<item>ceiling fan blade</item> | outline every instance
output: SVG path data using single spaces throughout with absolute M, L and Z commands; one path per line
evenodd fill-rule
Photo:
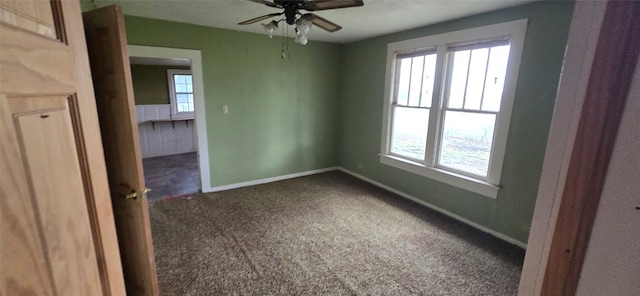
M 317 0 L 315 1 L 308 1 L 303 4 L 304 9 L 308 11 L 314 11 L 334 9 L 354 7 L 363 6 L 364 4 L 362 0 Z
M 342 29 L 342 27 L 328 20 L 318 16 L 317 15 L 308 13 L 308 14 L 303 15 L 303 18 L 309 20 L 315 25 L 329 32 L 335 32 L 341 29 Z
M 268 1 L 264 0 L 247 0 L 249 1 L 258 3 L 263 4 L 268 6 L 273 7 L 279 8 L 279 6 L 273 2 Z
M 255 18 L 238 23 L 238 25 L 245 25 L 250 24 L 264 20 L 272 17 L 281 15 L 283 13 L 271 13 L 273 14 L 269 14 L 265 15 Z

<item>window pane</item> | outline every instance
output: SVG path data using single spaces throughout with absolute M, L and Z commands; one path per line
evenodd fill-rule
M 188 96 L 189 105 L 188 103 L 188 112 L 193 112 L 194 110 L 194 103 L 193 96 L 194 95 L 190 94 Z
M 189 83 L 187 84 L 186 85 L 186 92 L 193 93 L 193 84 Z
M 178 112 L 189 112 L 189 104 L 187 103 L 179 103 L 177 104 L 178 110 Z
M 467 81 L 467 75 L 469 63 L 470 50 L 465 51 L 461 51 L 455 52 L 450 53 L 450 58 L 452 58 L 453 62 L 451 78 L 451 82 L 449 85 L 449 93 L 448 108 L 463 108 L 463 102 Z
M 189 94 L 176 94 L 176 101 L 178 104 L 183 103 L 189 103 Z
M 410 81 L 409 102 L 409 106 L 420 106 L 420 100 L 421 88 L 423 72 L 424 60 L 424 56 L 421 56 L 412 58 L 411 77 Z
M 488 52 L 487 48 L 472 50 L 471 53 L 471 61 L 469 65 L 469 70 L 465 100 L 464 109 L 468 109 L 479 110 L 480 108 L 481 101 L 487 66 Z
M 417 108 L 394 107 L 393 121 L 392 126 L 391 151 L 392 153 L 418 160 L 424 160 L 429 118 L 429 109 Z
M 177 94 L 176 98 L 178 106 L 178 111 L 181 112 L 193 112 L 194 110 L 193 94 Z
M 174 83 L 185 83 L 185 75 L 174 75 Z
M 187 92 L 187 85 L 182 83 L 176 83 L 175 86 L 175 91 L 178 92 Z
M 185 79 L 187 84 L 192 84 L 192 75 L 185 75 Z
M 424 74 L 422 90 L 422 97 L 420 107 L 431 107 L 432 100 L 433 96 L 433 91 L 435 76 L 436 64 L 436 60 L 437 54 L 426 55 L 425 57 Z
M 500 109 L 502 95 L 504 87 L 504 83 L 506 75 L 506 70 L 508 61 L 510 46 L 506 45 L 507 46 L 499 46 L 491 48 L 487 71 L 487 75 L 485 85 L 482 110 L 491 111 L 499 111 Z
M 407 106 L 408 104 L 408 97 L 410 80 L 411 66 L 411 58 L 406 58 L 398 60 L 399 65 L 399 72 L 397 77 L 398 81 L 397 98 L 397 104 Z
M 496 115 L 492 114 L 482 114 L 466 112 L 445 111 L 445 115 L 440 154 L 438 162 L 441 166 L 449 167 L 459 171 L 465 172 L 483 177 L 487 175 L 493 138 Z

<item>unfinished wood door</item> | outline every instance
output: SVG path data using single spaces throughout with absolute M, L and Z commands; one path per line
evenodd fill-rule
M 112 190 L 112 197 L 126 286 L 129 295 L 158 295 L 157 279 L 146 197 L 142 193 L 145 189 L 141 156 L 138 140 L 138 131 L 135 113 L 133 92 L 123 15 L 119 6 L 111 6 L 83 13 L 86 37 L 95 89 L 110 186 Z M 124 198 L 129 193 L 138 194 L 135 198 Z
M 101 145 L 95 102 L 91 82 L 78 1 L 6 1 L 0 3 L 0 173 L 0 295 L 124 295 L 124 285 Z

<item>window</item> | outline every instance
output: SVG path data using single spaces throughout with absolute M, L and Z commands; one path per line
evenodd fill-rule
M 384 125 L 382 133 L 381 162 L 399 168 L 490 197 L 496 198 L 498 190 L 509 124 L 526 25 L 526 20 L 516 21 L 393 43 L 388 45 L 385 97 Z
M 167 71 L 170 95 L 171 115 L 172 118 L 194 118 L 194 101 L 192 77 L 190 70 L 186 70 L 168 69 Z

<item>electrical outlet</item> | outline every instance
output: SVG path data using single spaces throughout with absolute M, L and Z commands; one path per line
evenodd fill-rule
M 222 113 L 224 114 L 228 114 L 229 111 L 228 106 L 229 105 L 223 105 L 222 108 Z

